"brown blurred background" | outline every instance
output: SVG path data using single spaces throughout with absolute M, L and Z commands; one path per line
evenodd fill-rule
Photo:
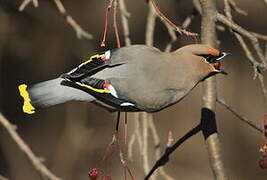
M 92 104 L 73 102 L 45 109 L 33 115 L 29 116 L 23 113 L 21 107 L 22 100 L 19 96 L 17 86 L 21 83 L 27 82 L 28 84 L 54 78 L 76 66 L 87 57 L 102 49 L 99 46 L 103 30 L 103 19 L 106 0 L 64 0 L 63 3 L 66 9 L 80 25 L 94 36 L 94 40 L 81 40 L 77 39 L 73 30 L 59 13 L 52 1 L 44 0 L 39 0 L 39 8 L 34 8 L 31 4 L 22 12 L 17 11 L 22 0 L 0 0 L 0 110 L 10 121 L 18 126 L 18 132 L 30 146 L 37 155 L 45 158 L 45 164 L 58 176 L 68 180 L 87 180 L 87 170 L 96 166 L 111 138 L 115 122 L 115 114 L 110 113 L 103 109 Z M 218 87 L 219 95 L 256 123 L 260 122 L 266 110 L 258 81 L 252 79 L 253 71 L 234 36 L 227 30 L 223 32 L 218 32 L 218 37 L 221 43 L 221 49 L 233 54 L 223 62 L 223 67 L 229 74 L 228 76 L 218 75 Z M 217 109 L 218 125 L 226 167 L 229 172 L 231 179 L 249 180 L 253 179 L 262 180 L 267 179 L 267 170 L 260 169 L 258 165 L 259 154 L 258 150 L 260 133 L 241 122 L 224 108 L 218 105 Z M 199 122 L 201 102 L 201 84 L 191 92 L 191 94 L 178 104 L 154 115 L 155 121 L 162 143 L 162 149 L 166 143 L 168 132 L 172 130 L 175 140 Z M 200 134 L 192 138 L 178 149 L 171 157 L 170 161 L 166 167 L 166 171 L 176 179 L 186 180 L 191 179 L 213 179 L 202 135 Z M 35 180 L 40 178 L 29 162 L 19 150 L 4 129 L 0 126 L 0 173 L 15 180 Z M 241 25 L 252 31 L 267 34 L 267 7 L 262 0 L 255 1 L 247 0 L 236 0 L 237 4 L 249 13 L 248 17 L 234 14 L 234 19 Z M 133 44 L 144 44 L 147 9 L 147 5 L 144 0 L 126 1 L 128 9 L 131 14 L 130 22 L 130 31 Z M 191 1 L 179 0 L 158 0 L 160 8 L 176 23 L 180 24 L 194 10 Z M 155 42 L 156 47 L 163 49 L 170 38 L 164 25 L 158 20 L 156 25 Z M 144 177 L 140 153 L 135 147 L 134 160 L 128 164 L 138 180 Z M 122 169 L 116 154 L 114 155 L 111 173 L 113 179 L 122 179 Z M 111 21 L 107 47 L 112 48 L 116 47 Z M 200 32 L 200 17 L 196 17 L 189 28 L 192 32 Z M 180 36 L 174 48 L 187 44 L 193 43 L 191 38 Z M 224 11 L 222 2 L 218 1 L 219 12 Z M 130 134 L 135 126 L 130 117 Z M 150 143 L 151 154 L 153 151 L 153 143 Z

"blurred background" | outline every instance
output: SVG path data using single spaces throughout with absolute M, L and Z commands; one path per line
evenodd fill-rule
M 86 30 L 94 36 L 93 40 L 77 39 L 75 33 L 58 11 L 52 0 L 39 0 L 39 8 L 34 8 L 31 3 L 22 13 L 17 10 L 22 0 L 0 0 L 0 110 L 10 121 L 18 126 L 18 132 L 37 155 L 45 158 L 45 164 L 58 176 L 68 180 L 83 180 L 88 179 L 87 174 L 88 170 L 96 166 L 110 141 L 114 128 L 116 115 L 92 104 L 77 102 L 72 102 L 42 110 L 35 114 L 30 116 L 22 112 L 22 101 L 16 87 L 23 82 L 29 84 L 57 77 L 62 73 L 68 71 L 101 49 L 99 45 L 102 37 L 104 21 L 104 12 L 107 1 L 103 0 L 64 0 L 63 3 L 68 13 Z M 220 49 L 232 54 L 223 61 L 223 69 L 230 74 L 226 76 L 218 75 L 217 82 L 219 95 L 254 122 L 258 124 L 266 112 L 259 82 L 253 79 L 253 70 L 234 36 L 227 29 L 223 32 L 219 31 Z M 225 163 L 231 179 L 249 180 L 253 179 L 262 180 L 267 179 L 267 170 L 259 169 L 258 162 L 260 155 L 258 149 L 261 134 L 240 121 L 222 106 L 217 105 L 217 121 Z M 154 114 L 155 123 L 160 136 L 162 150 L 167 142 L 168 131 L 172 131 L 174 138 L 178 138 L 199 122 L 201 105 L 201 83 L 190 94 L 178 104 Z M 175 179 L 185 180 L 190 179 L 206 180 L 213 179 L 207 156 L 207 152 L 202 135 L 198 134 L 185 143 L 174 153 L 165 169 Z M 0 126 L 0 174 L 15 180 L 36 180 L 41 178 L 3 128 Z M 267 7 L 264 1 L 236 0 L 238 6 L 248 12 L 248 16 L 243 16 L 233 13 L 235 21 L 249 30 L 260 33 L 267 34 Z M 130 36 L 133 44 L 144 44 L 146 19 L 148 8 L 145 0 L 125 1 L 131 16 L 129 20 L 130 30 Z M 178 25 L 193 11 L 193 6 L 191 1 L 180 0 L 158 1 L 159 6 L 164 13 Z M 154 46 L 163 50 L 170 38 L 164 25 L 157 19 Z M 135 143 L 134 152 L 134 161 L 128 161 L 136 180 L 144 178 L 142 159 Z M 123 170 L 119 162 L 116 152 L 112 158 L 111 175 L 113 179 L 122 179 Z M 116 47 L 111 20 L 107 41 L 107 48 L 111 49 Z M 174 49 L 194 42 L 190 37 L 178 36 L 178 40 L 174 45 Z M 201 19 L 198 15 L 188 29 L 194 32 L 200 32 Z M 134 129 L 133 119 L 130 113 L 129 124 L 129 137 Z M 218 10 L 223 13 L 223 3 L 218 0 Z M 149 146 L 151 154 L 155 150 L 151 139 Z M 119 17 L 120 34 L 123 34 Z

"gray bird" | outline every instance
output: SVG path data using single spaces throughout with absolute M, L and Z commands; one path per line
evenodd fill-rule
M 228 54 L 217 50 L 202 44 L 191 44 L 178 49 L 170 53 L 163 52 L 156 48 L 143 45 L 134 45 L 104 52 L 94 55 L 74 69 L 67 73 L 63 74 L 58 78 L 39 83 L 29 86 L 23 84 L 18 87 L 21 95 L 24 99 L 23 111 L 30 114 L 34 113 L 38 109 L 74 100 L 92 102 L 114 111 L 138 111 L 155 112 L 163 109 L 178 102 L 188 94 L 198 83 L 206 78 L 218 73 L 226 73 L 220 69 L 220 60 Z

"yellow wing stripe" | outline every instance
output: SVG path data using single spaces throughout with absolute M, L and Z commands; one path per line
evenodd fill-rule
M 27 85 L 25 84 L 21 84 L 21 86 L 20 84 L 18 88 L 20 93 L 20 94 L 23 98 L 24 99 L 23 110 L 26 113 L 31 114 L 35 113 L 35 108 L 32 106 L 30 97 L 28 91 L 25 89 L 27 89 Z
M 105 57 L 105 54 L 100 54 L 102 55 L 97 54 L 92 56 L 88 59 L 88 60 L 82 63 L 84 65 L 89 63 L 94 60 L 92 59 L 94 58 L 101 58 Z
M 97 89 L 92 87 L 88 85 L 83 84 L 78 82 L 76 82 L 77 84 L 83 87 L 85 87 L 96 92 L 101 93 L 110 93 L 110 91 L 106 89 Z

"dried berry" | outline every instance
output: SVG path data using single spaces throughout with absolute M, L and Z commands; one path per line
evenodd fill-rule
M 267 167 L 267 157 L 266 156 L 262 156 L 262 157 L 259 161 L 259 165 L 262 169 L 266 169 Z
M 112 180 L 111 177 L 107 176 L 105 176 L 101 179 L 104 180 Z
M 101 42 L 100 46 L 103 47 L 107 46 L 106 45 L 105 42 Z
M 96 180 L 98 177 L 98 172 L 97 168 L 95 168 L 91 169 L 88 173 L 88 177 L 92 179 L 90 180 Z

